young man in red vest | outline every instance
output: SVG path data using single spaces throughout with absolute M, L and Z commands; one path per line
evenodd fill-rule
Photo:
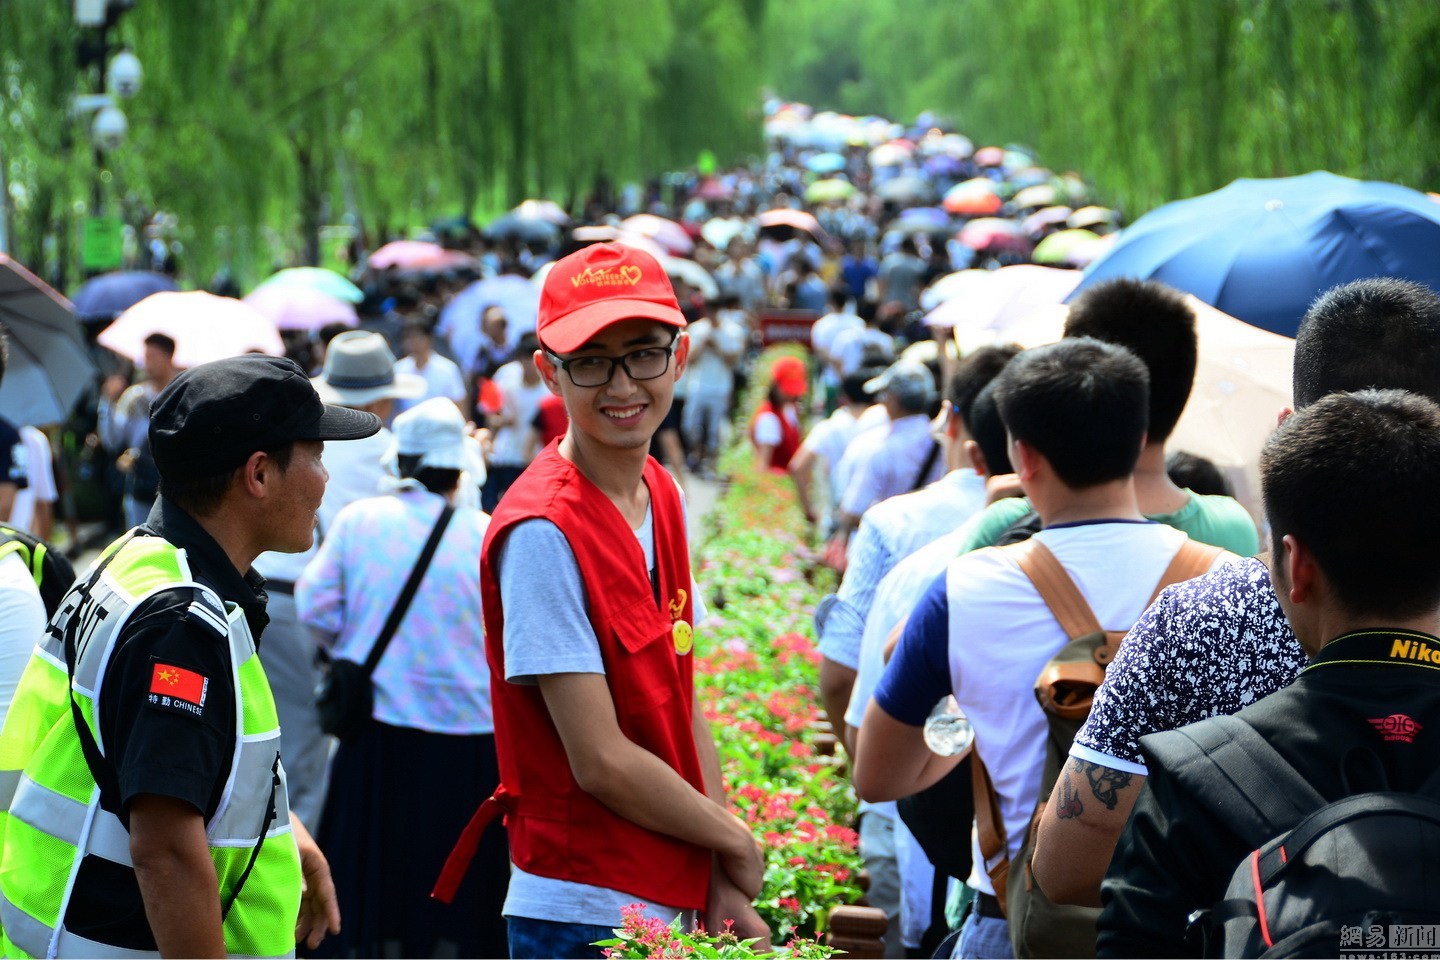
M 539 311 L 537 364 L 549 389 L 563 399 L 571 422 L 566 435 L 541 453 L 499 503 L 487 535 L 481 563 L 487 654 L 494 679 L 493 700 L 504 809 L 514 869 L 505 908 L 512 957 L 600 956 L 592 942 L 609 938 L 626 904 L 637 902 L 665 921 L 696 914 L 713 929 L 731 918 L 742 937 L 769 934 L 750 902 L 761 887 L 763 862 L 748 827 L 727 810 L 714 741 L 692 689 L 693 628 L 699 603 L 690 569 L 683 501 L 675 480 L 648 453 L 650 440 L 667 413 L 687 356 L 683 318 L 668 278 L 653 257 L 628 247 L 598 243 L 557 262 L 544 283 Z

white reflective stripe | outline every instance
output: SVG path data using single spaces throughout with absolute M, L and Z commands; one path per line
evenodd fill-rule
M 43 922 L 33 917 L 11 902 L 0 893 L 0 923 L 7 937 L 31 957 L 43 957 L 47 956 L 54 929 Z
M 85 830 L 89 807 L 39 784 L 22 773 L 9 813 L 39 831 L 78 848 L 80 839 Z
M 133 867 L 130 849 L 130 835 L 118 818 L 102 809 L 98 809 L 91 829 L 86 848 L 86 853 L 98 856 L 126 867 Z
M 8 811 L 12 803 L 23 772 L 19 770 L 0 770 L 0 811 Z
M 68 958 L 115 958 L 115 960 L 137 960 L 161 957 L 159 952 L 134 950 L 94 941 L 62 928 L 56 944 L 56 956 Z
M 224 621 L 206 604 L 198 600 L 192 602 L 187 609 L 187 614 L 192 615 L 213 628 L 218 633 L 225 636 L 228 632 L 228 624 Z
M 45 661 L 62 673 L 68 673 L 67 667 L 63 657 L 63 645 L 57 652 L 53 654 L 42 646 L 37 646 L 34 652 L 34 655 Z
M 237 748 L 237 756 L 231 779 L 232 789 L 225 805 L 208 827 L 207 836 L 212 844 L 233 845 L 226 841 L 257 841 L 266 825 L 262 821 L 272 791 L 278 791 L 272 772 L 279 755 L 278 732 L 258 740 L 242 740 Z M 276 797 L 277 818 L 283 805 L 281 797 Z

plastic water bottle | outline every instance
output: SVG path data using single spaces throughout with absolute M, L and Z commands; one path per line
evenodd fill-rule
M 923 734 L 926 745 L 935 754 L 946 757 L 958 756 L 972 745 L 974 738 L 973 728 L 953 696 L 948 696 L 937 703 L 924 724 Z

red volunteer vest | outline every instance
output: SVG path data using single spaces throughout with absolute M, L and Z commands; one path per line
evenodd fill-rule
M 772 456 L 771 471 L 784 473 L 789 463 L 801 445 L 801 437 L 798 427 L 786 417 L 783 409 L 777 411 L 767 399 L 762 401 L 751 424 L 750 435 L 754 443 L 754 422 L 764 413 L 774 413 L 781 424 L 781 439 Z
M 496 794 L 503 805 L 512 859 L 518 867 L 535 875 L 602 886 L 673 907 L 702 910 L 707 899 L 711 851 L 644 828 L 610 811 L 576 783 L 562 742 L 537 687 L 504 681 L 503 612 L 493 550 L 513 525 L 533 517 L 554 521 L 574 552 L 587 597 L 587 615 L 596 632 L 621 733 L 668 764 L 702 794 L 705 788 L 692 730 L 692 583 L 681 499 L 673 478 L 651 457 L 643 475 L 650 492 L 661 603 L 657 606 L 640 545 L 616 507 L 594 484 L 559 454 L 553 442 L 536 458 L 501 500 L 486 534 L 480 562 L 486 648 L 491 675 L 496 744 L 502 786 Z

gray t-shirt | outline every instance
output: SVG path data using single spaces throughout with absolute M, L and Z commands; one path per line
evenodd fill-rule
M 573 551 L 555 523 L 536 517 L 514 525 L 498 549 L 497 572 L 505 618 L 503 639 L 507 682 L 533 684 L 540 675 L 560 673 L 605 673 L 598 640 L 587 616 L 584 587 Z M 619 927 L 623 906 L 641 901 L 637 896 L 604 887 L 537 876 L 513 866 L 503 915 L 560 922 Z M 643 524 L 633 531 L 643 550 L 648 570 L 655 570 L 652 512 L 648 507 Z M 646 913 L 667 923 L 686 910 L 645 901 Z M 707 611 L 692 579 L 695 624 L 703 620 Z

